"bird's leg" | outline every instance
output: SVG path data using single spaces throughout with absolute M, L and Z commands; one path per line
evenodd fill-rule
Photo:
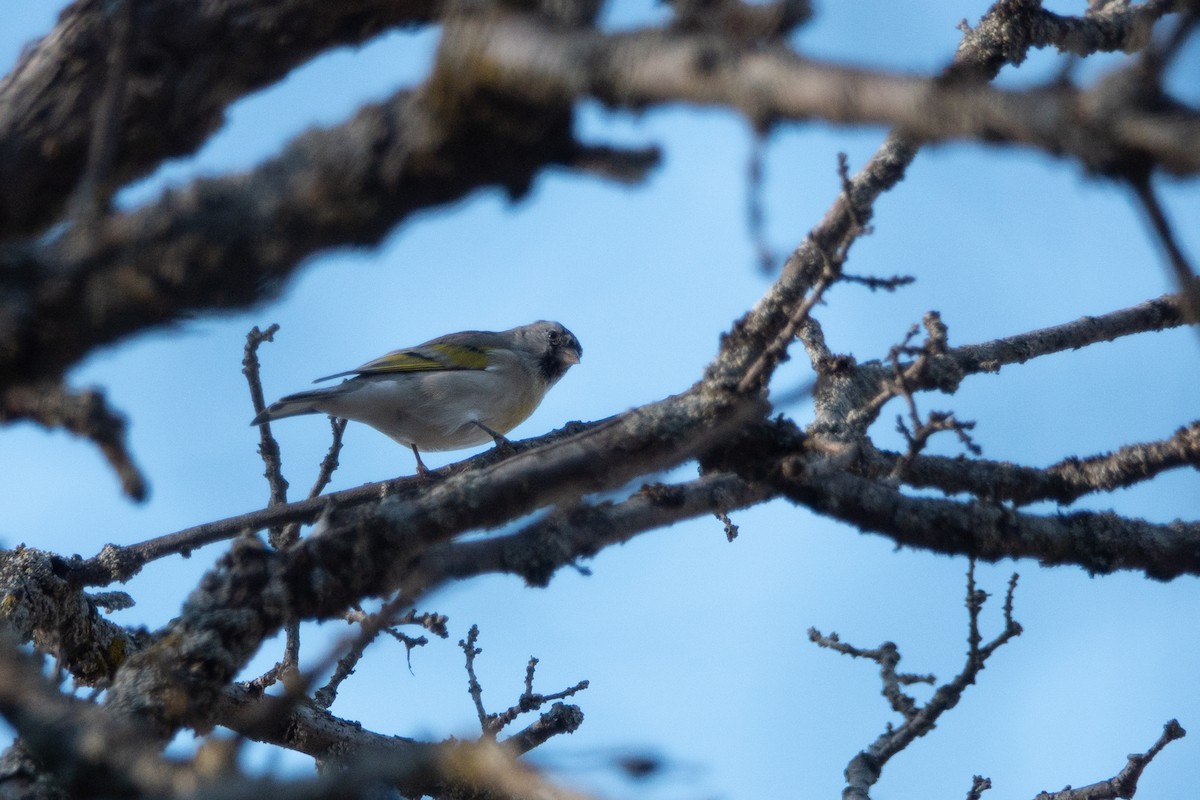
M 488 434 L 493 438 L 497 448 L 506 449 L 512 452 L 513 448 L 511 443 L 506 437 L 490 428 L 477 420 L 471 422 Z
M 418 475 L 422 477 L 428 477 L 432 475 L 431 471 L 425 466 L 420 456 L 418 449 L 415 445 L 410 445 L 411 448 L 416 460 L 417 470 Z

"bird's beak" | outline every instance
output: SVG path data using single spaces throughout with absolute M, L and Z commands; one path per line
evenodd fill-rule
M 564 363 L 568 365 L 574 365 L 580 363 L 581 357 L 581 349 L 576 347 L 577 348 L 566 348 L 561 351 L 561 358 Z

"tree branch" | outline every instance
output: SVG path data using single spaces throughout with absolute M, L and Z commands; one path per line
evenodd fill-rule
M 166 159 L 192 153 L 224 123 L 224 110 L 236 99 L 283 78 L 290 70 L 328 48 L 361 43 L 389 28 L 431 22 L 439 14 L 441 0 L 349 0 L 332 4 L 313 0 L 284 0 L 263 5 L 255 0 L 160 0 L 138 4 L 130 26 L 133 34 L 124 84 L 128 87 L 118 122 L 109 179 L 119 185 L 145 175 Z M 108 4 L 99 0 L 80 0 L 64 10 L 54 30 L 24 54 L 0 86 L 0 238 L 33 234 L 53 223 L 85 168 L 93 118 L 91 106 L 103 93 L 109 44 Z
M 1049 499 L 1066 506 L 1084 495 L 1124 488 L 1150 479 L 1167 470 L 1188 466 L 1200 468 L 1200 420 L 1179 429 L 1167 439 L 1123 446 L 1116 451 L 1082 458 L 1070 457 L 1043 469 L 987 460 L 920 455 L 910 461 L 904 473 L 904 481 L 913 486 L 939 489 L 950 495 L 965 492 L 990 501 L 1010 501 L 1020 505 Z M 877 451 L 867 456 L 871 463 L 867 474 L 878 476 L 890 474 L 903 456 L 895 453 Z
M 1115 798 L 1131 798 L 1135 796 L 1138 782 L 1144 769 L 1166 745 L 1185 736 L 1187 732 L 1173 718 L 1164 727 L 1163 733 L 1151 748 L 1145 754 L 1135 754 L 1128 756 L 1128 764 L 1113 778 L 1083 787 L 1065 789 L 1055 793 L 1042 792 L 1036 796 L 1035 800 L 1115 800 Z
M 903 545 L 948 554 L 972 556 L 989 562 L 1005 558 L 1034 558 L 1044 565 L 1075 564 L 1096 575 L 1122 570 L 1138 570 L 1155 579 L 1166 580 L 1184 575 L 1200 575 L 1200 524 L 1179 522 L 1163 525 L 1122 517 L 1110 512 L 1082 512 L 1046 517 L 1016 512 L 999 505 L 980 501 L 964 502 L 907 496 L 893 486 L 858 476 L 827 464 L 807 463 L 797 457 L 784 462 L 778 487 L 785 496 L 817 512 L 852 524 L 863 531 L 880 533 Z
M 60 428 L 89 440 L 98 447 L 120 480 L 124 493 L 132 500 L 142 502 L 148 495 L 148 484 L 129 452 L 126 437 L 126 420 L 122 415 L 110 407 L 103 392 L 97 388 L 76 392 L 58 384 L 14 385 L 0 395 L 0 424 L 23 420 L 31 421 L 49 429 Z

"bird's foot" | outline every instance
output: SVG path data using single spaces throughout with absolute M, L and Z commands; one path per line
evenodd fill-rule
M 430 470 L 425 466 L 415 445 L 410 445 L 416 460 L 417 474 L 418 477 L 426 480 L 435 480 L 438 476 L 434 472 Z
M 515 448 L 510 440 L 500 433 L 477 421 L 472 423 L 487 433 L 493 438 L 497 450 L 503 454 L 509 455 L 516 452 Z

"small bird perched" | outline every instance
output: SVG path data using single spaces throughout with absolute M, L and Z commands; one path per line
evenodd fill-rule
M 578 338 L 558 322 L 540 321 L 500 332 L 470 331 L 448 334 L 410 348 L 398 349 L 349 371 L 320 378 L 315 382 L 351 375 L 339 385 L 284 396 L 256 416 L 251 425 L 308 413 L 323 413 L 365 423 L 413 450 L 419 473 L 427 474 L 419 450 L 438 451 L 459 449 L 481 444 L 491 438 L 499 445 L 507 441 L 503 435 L 529 417 L 552 387 L 583 354 Z

